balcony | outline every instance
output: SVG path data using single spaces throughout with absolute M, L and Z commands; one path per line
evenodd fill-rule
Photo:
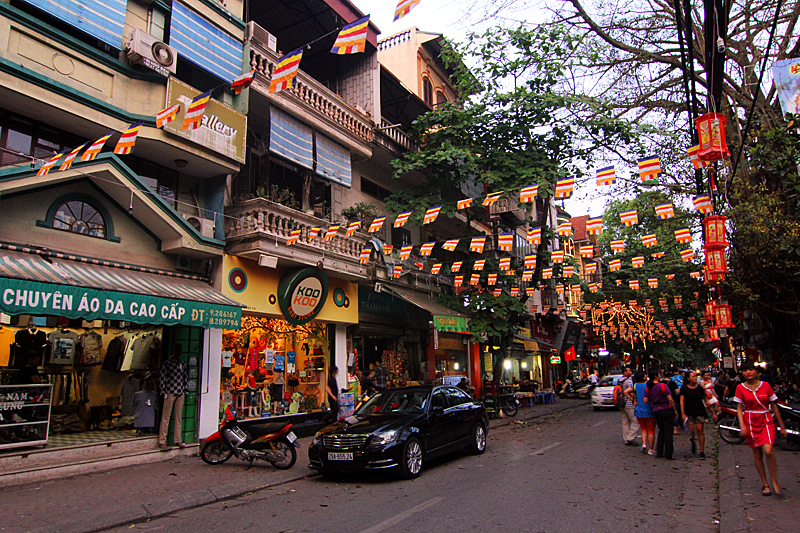
M 511 227 L 518 227 L 526 224 L 529 218 L 534 216 L 533 208 L 533 204 L 522 204 L 526 206 L 524 209 L 519 207 L 518 197 L 502 197 L 495 203 L 489 207 L 489 213 L 492 218 L 498 217 Z
M 269 48 L 266 43 L 268 33 L 253 22 L 248 23 L 250 59 L 250 68 L 255 69 L 257 74 L 251 87 L 271 103 L 280 107 L 306 123 L 332 137 L 353 151 L 365 158 L 371 158 L 374 123 L 366 114 L 349 105 L 339 96 L 303 71 L 299 69 L 292 89 L 269 94 L 270 75 L 281 57 Z
M 313 216 L 262 198 L 254 198 L 226 208 L 225 232 L 229 253 L 255 260 L 262 254 L 278 257 L 280 266 L 314 266 L 323 259 L 325 268 L 350 279 L 366 279 L 368 275 L 367 265 L 360 265 L 359 258 L 361 250 L 369 245 L 369 238 L 366 233 L 356 232 L 352 237 L 344 238 L 344 227 L 332 240 L 324 241 L 323 237 L 330 224 Z M 296 245 L 287 246 L 286 242 L 292 229 L 301 229 L 301 237 Z M 321 228 L 315 239 L 309 241 L 309 233 L 312 228 Z
M 398 127 L 392 127 L 394 125 L 382 118 L 380 128 L 375 131 L 374 139 L 377 144 L 399 155 L 407 151 L 414 151 L 416 148 L 408 134 Z

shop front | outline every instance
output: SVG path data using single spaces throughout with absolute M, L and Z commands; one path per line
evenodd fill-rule
M 480 377 L 477 373 L 477 379 L 473 379 L 475 372 L 472 363 L 472 344 L 470 340 L 471 333 L 465 316 L 439 315 L 433 315 L 432 339 L 431 350 L 435 373 L 435 379 L 441 379 L 443 383 L 457 385 L 464 377 L 473 386 L 480 381 Z
M 226 329 L 222 335 L 221 374 L 218 411 L 221 418 L 230 404 L 246 419 L 262 419 L 267 417 L 290 416 L 294 422 L 327 419 L 330 402 L 325 389 L 334 367 L 338 367 L 337 391 L 348 387 L 347 375 L 348 357 L 347 326 L 358 323 L 358 293 L 356 284 L 330 276 L 327 271 L 315 268 L 277 269 L 260 267 L 257 262 L 231 255 L 224 255 L 222 293 L 242 303 L 245 307 L 240 327 Z

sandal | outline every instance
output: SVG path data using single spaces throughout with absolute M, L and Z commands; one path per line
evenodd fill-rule
M 772 496 L 772 492 L 769 486 L 763 486 L 762 489 L 761 494 L 762 492 L 762 496 L 767 497 Z

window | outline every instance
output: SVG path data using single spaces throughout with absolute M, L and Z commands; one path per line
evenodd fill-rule
M 446 96 L 444 92 L 436 90 L 436 105 L 437 107 L 443 104 L 448 102 L 447 96 Z
M 55 229 L 101 238 L 106 238 L 106 221 L 97 209 L 85 201 L 75 200 L 61 204 L 56 210 L 53 220 L 52 227 Z
M 8 165 L 31 164 L 31 156 L 41 160 L 48 159 L 58 152 L 78 145 L 87 139 L 80 139 L 11 113 L 0 110 L 0 168 Z
M 434 408 L 441 407 L 442 409 L 446 409 L 449 407 L 447 399 L 444 392 L 440 391 L 433 395 L 431 406 Z
M 411 236 L 409 231 L 403 228 L 392 228 L 392 244 L 394 247 L 398 247 L 411 245 Z
M 178 184 L 179 172 L 136 157 L 129 157 L 126 162 L 139 176 L 141 180 L 145 183 L 167 202 L 173 208 L 177 208 Z
M 366 194 L 381 201 L 385 201 L 386 198 L 392 194 L 392 192 L 385 188 L 363 177 L 362 176 L 361 180 L 361 191 Z
M 166 42 L 166 28 L 168 28 L 167 15 L 158 8 L 150 7 L 148 10 L 148 33 L 160 41 Z
M 455 406 L 470 402 L 472 401 L 472 398 L 463 391 L 459 389 L 452 388 L 445 389 L 448 400 L 451 406 Z
M 422 81 L 423 89 L 423 99 L 428 106 L 433 107 L 433 88 L 432 84 L 430 80 L 427 76 L 424 76 Z

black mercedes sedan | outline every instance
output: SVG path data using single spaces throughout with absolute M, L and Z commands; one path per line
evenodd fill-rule
M 309 449 L 310 467 L 324 475 L 347 471 L 397 469 L 403 478 L 413 478 L 419 475 L 426 460 L 458 449 L 467 449 L 474 454 L 481 454 L 486 450 L 488 419 L 484 405 L 458 388 L 447 386 L 419 386 L 385 390 L 377 394 L 359 407 L 353 415 L 328 426 L 316 434 Z

